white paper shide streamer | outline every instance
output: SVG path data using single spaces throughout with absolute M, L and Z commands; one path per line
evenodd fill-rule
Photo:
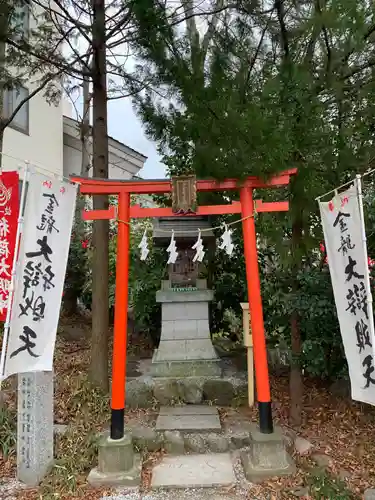
M 201 232 L 199 229 L 198 236 L 196 243 L 193 245 L 192 249 L 197 251 L 193 258 L 193 262 L 202 262 L 205 254 L 205 251 L 203 245 L 203 241 L 201 236 Z
M 224 231 L 221 237 L 222 242 L 219 246 L 219 249 L 224 250 L 228 254 L 226 255 L 231 256 L 233 252 L 234 248 L 234 244 L 232 242 L 232 231 L 228 228 L 227 224 L 224 224 Z
M 18 262 L 16 268 L 15 286 L 10 321 L 10 330 L 5 360 L 4 378 L 17 373 L 52 370 L 55 341 L 60 311 L 76 198 L 77 186 L 65 181 L 51 178 L 36 172 L 30 172 L 26 201 L 22 235 Z
M 147 236 L 147 230 L 145 230 L 143 234 L 143 236 L 139 245 L 138 246 L 138 247 L 141 251 L 140 259 L 141 261 L 145 261 L 146 260 L 148 255 L 149 255 L 148 241 Z
M 167 264 L 173 264 L 176 262 L 178 255 L 175 239 L 174 235 L 174 231 L 172 231 L 170 243 L 166 251 L 169 253 L 169 256 Z
M 354 186 L 337 195 L 329 202 L 319 202 L 321 216 L 327 254 L 338 318 L 346 357 L 348 364 L 353 399 L 370 404 L 375 404 L 374 325 L 366 243 L 366 239 L 363 212 L 360 177 Z

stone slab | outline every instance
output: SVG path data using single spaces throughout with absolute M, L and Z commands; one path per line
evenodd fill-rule
M 151 485 L 152 489 L 161 488 L 177 488 L 181 489 L 188 488 L 209 488 L 223 486 L 229 486 L 235 483 L 236 479 L 230 454 L 221 454 L 191 455 L 173 457 L 165 456 L 162 460 L 153 470 Z
M 208 302 L 213 300 L 214 294 L 212 290 L 196 290 L 187 292 L 183 291 L 167 290 L 160 290 L 156 292 L 156 302 L 166 304 L 179 304 L 194 303 L 198 304 Z M 201 310 L 205 312 L 205 307 Z M 188 310 L 191 311 L 191 306 Z M 199 317 L 194 319 L 200 319 Z M 195 304 L 193 307 L 196 308 Z
M 155 351 L 151 367 L 150 372 L 153 377 L 160 377 L 165 378 L 172 377 L 176 378 L 197 377 L 220 377 L 222 373 L 222 370 L 219 359 L 194 360 L 164 361 L 157 361 L 158 357 L 158 351 Z
M 164 406 L 160 407 L 159 415 L 164 416 L 178 416 L 199 415 L 211 415 L 218 416 L 218 411 L 216 407 L 205 405 L 182 405 L 180 406 L 170 407 Z
M 200 319 L 201 315 L 206 318 L 206 309 L 208 309 L 208 303 L 212 301 L 214 297 L 214 292 L 209 289 L 199 289 L 192 291 L 162 290 L 157 291 L 157 302 L 164 304 L 180 304 L 180 308 L 184 303 L 186 311 L 193 312 L 196 310 L 196 312 L 200 311 L 199 315 L 196 319 Z
M 205 300 L 201 301 L 194 300 L 189 302 L 184 296 L 188 293 L 180 292 L 175 292 L 171 292 L 171 297 L 175 297 L 176 300 L 172 302 L 162 302 L 162 321 L 187 320 L 191 319 L 194 320 L 207 320 L 209 317 L 209 302 Z M 197 292 L 189 292 L 189 295 L 190 299 L 194 298 L 190 294 L 194 294 Z M 179 294 L 181 296 L 179 300 L 178 299 Z
M 90 485 L 94 487 L 100 487 L 105 486 L 105 487 L 128 486 L 139 486 L 141 481 L 141 469 L 142 467 L 140 455 L 136 454 L 134 456 L 134 465 L 132 469 L 128 471 L 124 472 L 110 473 L 103 473 L 97 468 L 92 469 L 89 474 L 87 480 Z
M 166 362 L 175 361 L 182 362 L 186 361 L 191 362 L 195 361 L 200 362 L 207 360 L 213 360 L 218 361 L 218 357 L 212 345 L 211 341 L 208 336 L 207 338 L 183 339 L 161 339 L 158 348 L 153 357 L 153 362 Z
M 53 372 L 34 372 L 18 374 L 18 401 L 17 424 L 17 478 L 25 484 L 32 487 L 37 486 L 49 471 L 53 464 L 54 423 L 53 414 Z
M 192 319 L 184 320 L 163 320 L 162 323 L 161 335 L 164 340 L 181 340 L 207 339 L 211 341 L 210 336 L 209 321 L 208 318 L 197 320 Z
M 218 415 L 193 415 L 159 415 L 156 424 L 156 430 L 160 431 L 171 430 L 178 430 L 188 432 L 198 431 L 202 432 L 221 431 L 221 423 Z

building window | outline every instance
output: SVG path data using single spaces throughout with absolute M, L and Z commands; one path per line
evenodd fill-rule
M 4 112 L 4 117 L 9 118 L 14 112 L 21 102 L 28 97 L 29 93 L 28 89 L 22 87 L 18 87 L 11 90 L 5 90 L 4 95 L 4 100 L 3 104 Z M 26 101 L 19 110 L 14 117 L 12 121 L 9 126 L 28 135 L 29 131 L 29 101 Z

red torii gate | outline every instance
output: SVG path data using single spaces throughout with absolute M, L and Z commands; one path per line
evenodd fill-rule
M 80 193 L 84 195 L 118 195 L 118 206 L 103 210 L 83 211 L 83 220 L 117 219 L 119 223 L 118 227 L 117 248 L 114 332 L 112 374 L 111 407 L 111 422 L 110 437 L 116 441 L 124 436 L 124 415 L 125 407 L 128 293 L 130 219 L 135 218 L 180 216 L 168 208 L 142 208 L 138 205 L 130 207 L 130 194 L 163 194 L 172 192 L 172 184 L 170 180 L 110 180 L 75 177 L 71 180 L 80 184 Z M 272 411 L 266 346 L 260 285 L 254 214 L 260 212 L 288 211 L 289 205 L 288 201 L 264 203 L 260 200 L 253 201 L 253 189 L 284 186 L 289 184 L 291 176 L 297 173 L 296 168 L 283 172 L 266 181 L 253 177 L 249 177 L 241 182 L 235 179 L 228 179 L 221 182 L 213 180 L 197 180 L 196 185 L 197 191 L 221 191 L 240 190 L 240 201 L 225 205 L 199 206 L 193 215 L 202 215 L 241 214 L 242 220 L 250 317 L 253 342 L 256 388 L 259 412 L 259 427 L 261 432 L 267 434 L 273 433 Z

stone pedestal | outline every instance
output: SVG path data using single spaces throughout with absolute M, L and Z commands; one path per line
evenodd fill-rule
M 88 476 L 88 482 L 93 486 L 137 486 L 140 484 L 141 472 L 141 463 L 140 456 L 134 453 L 132 436 L 130 432 L 126 432 L 123 438 L 119 440 L 112 440 L 107 431 L 101 438 L 99 442 L 98 463 L 98 467 L 93 469 Z
M 281 428 L 275 427 L 273 434 L 262 434 L 259 430 L 255 423 L 250 432 L 251 439 L 249 450 L 242 451 L 241 458 L 247 480 L 254 483 L 259 482 L 268 478 L 276 476 L 282 476 L 291 474 L 295 472 L 295 466 L 291 458 L 287 453 L 283 434 Z
M 28 486 L 37 486 L 49 471 L 53 464 L 53 372 L 33 372 L 18 374 L 18 402 L 17 425 L 17 478 Z
M 198 289 L 189 291 L 177 291 L 169 289 L 157 291 L 156 301 L 162 304 L 162 326 L 160 344 L 153 357 L 152 364 L 152 373 L 153 377 L 217 376 L 221 375 L 220 361 L 211 341 L 209 325 L 209 303 L 213 298 L 213 292 L 209 290 Z

